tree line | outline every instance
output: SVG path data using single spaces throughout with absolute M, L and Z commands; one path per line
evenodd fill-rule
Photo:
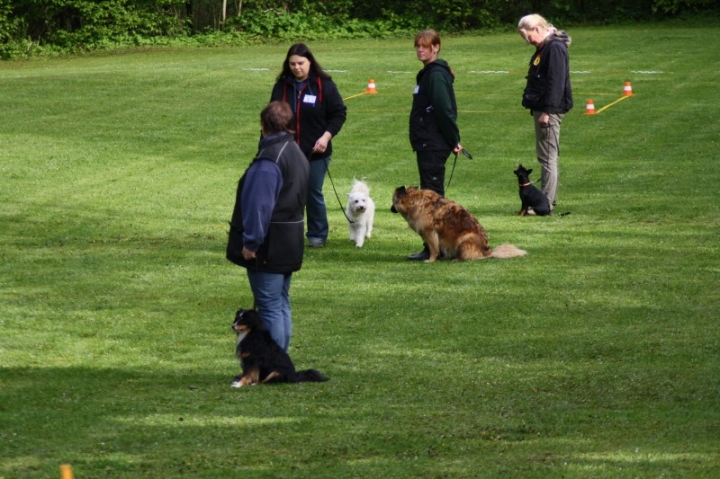
M 560 25 L 571 23 L 615 23 L 621 21 L 639 21 L 707 11 L 717 14 L 720 8 L 716 0 L 393 0 L 359 2 L 354 0 L 0 0 L 0 58 L 10 58 L 42 54 L 65 53 L 135 45 L 151 45 L 185 42 L 206 43 L 249 43 L 269 40 L 380 37 L 431 27 L 447 32 L 490 29 L 514 25 L 520 17 L 528 13 L 539 13 Z

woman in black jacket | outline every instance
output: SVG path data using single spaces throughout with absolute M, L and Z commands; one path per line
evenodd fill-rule
M 295 140 L 310 162 L 310 175 L 306 208 L 307 218 L 307 238 L 311 247 L 322 247 L 326 244 L 329 228 L 325 203 L 322 191 L 324 179 L 332 154 L 332 140 L 340 131 L 346 119 L 346 108 L 337 88 L 331 77 L 325 73 L 307 46 L 302 43 L 295 43 L 288 51 L 280 73 L 272 90 L 271 101 L 284 101 L 290 105 L 294 115 Z
M 573 106 L 572 94 L 570 80 L 568 47 L 571 41 L 568 35 L 552 27 L 541 15 L 533 14 L 521 18 L 518 25 L 519 33 L 527 43 L 535 47 L 535 51 L 531 58 L 527 78 L 527 82 L 522 101 L 522 106 L 530 110 L 534 120 L 536 139 L 536 154 L 542 169 L 541 177 L 542 189 L 553 208 L 556 202 L 559 178 L 559 144 L 560 126 L 564 116 Z

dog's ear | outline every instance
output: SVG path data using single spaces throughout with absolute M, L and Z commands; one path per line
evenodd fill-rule
M 530 170 L 526 170 L 526 174 L 529 175 L 532 173 L 533 169 L 528 169 Z
M 395 189 L 395 190 L 393 194 L 392 201 L 391 212 L 394 213 L 398 213 L 396 206 L 397 201 L 401 198 L 407 194 L 405 186 L 400 186 Z

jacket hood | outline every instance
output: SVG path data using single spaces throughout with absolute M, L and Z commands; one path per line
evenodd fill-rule
M 451 69 L 449 65 L 446 60 L 440 59 L 436 59 L 436 60 L 424 66 L 424 69 L 427 69 L 433 66 L 439 66 L 445 69 L 449 72 L 451 72 Z
M 562 41 L 568 48 L 570 45 L 572 40 L 570 36 L 563 30 L 557 30 L 555 29 L 554 33 L 551 34 L 550 38 L 556 39 Z

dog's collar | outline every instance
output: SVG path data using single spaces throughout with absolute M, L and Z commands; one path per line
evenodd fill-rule
M 532 182 L 528 182 L 526 183 L 518 185 L 521 187 L 525 187 L 528 186 L 532 184 Z

